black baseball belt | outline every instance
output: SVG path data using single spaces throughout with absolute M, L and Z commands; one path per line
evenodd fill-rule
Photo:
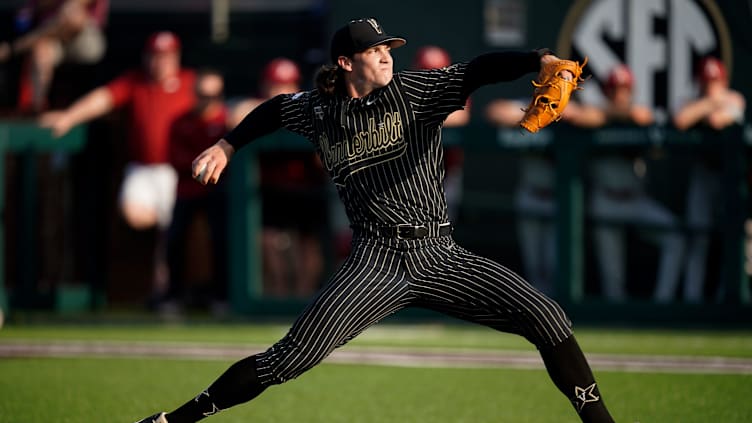
M 381 236 L 401 239 L 419 239 L 429 237 L 437 237 L 450 235 L 453 231 L 453 227 L 449 221 L 444 223 L 407 224 L 400 224 L 392 226 L 382 227 L 378 230 Z

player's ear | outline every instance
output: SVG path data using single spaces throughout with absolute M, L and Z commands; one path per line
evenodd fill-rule
M 339 66 L 343 69 L 347 71 L 352 71 L 352 59 L 346 56 L 339 56 L 337 62 Z

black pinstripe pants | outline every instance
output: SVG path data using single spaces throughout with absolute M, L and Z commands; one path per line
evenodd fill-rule
M 373 324 L 406 307 L 420 307 L 435 310 L 460 319 L 485 325 L 497 330 L 521 335 L 540 348 L 556 346 L 572 335 L 571 323 L 557 303 L 548 298 L 512 271 L 495 262 L 472 253 L 457 245 L 450 236 L 412 240 L 355 236 L 352 254 L 299 317 L 285 336 L 265 352 L 256 356 L 256 368 L 260 383 L 264 386 L 279 384 L 296 377 L 319 363 L 336 348 L 343 345 Z

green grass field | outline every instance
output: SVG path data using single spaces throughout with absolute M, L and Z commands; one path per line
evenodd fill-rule
M 269 389 L 254 402 L 236 407 L 206 420 L 212 422 L 432 422 L 579 422 L 565 398 L 556 390 L 543 369 L 420 367 L 324 363 L 295 380 Z M 158 410 L 170 410 L 201 391 L 235 360 L 107 357 L 26 358 L 0 358 L 0 422 L 131 422 Z M 594 368 L 605 400 L 618 422 L 752 422 L 752 374 L 701 373 L 674 371 L 620 371 Z M 283 335 L 286 325 L 213 324 L 165 325 L 7 326 L 0 331 L 0 345 L 107 342 L 126 345 L 138 342 L 177 345 L 204 343 L 208 345 L 266 345 Z M 603 354 L 702 357 L 709 359 L 752 359 L 752 331 L 726 331 L 579 329 L 576 335 L 587 354 Z M 521 338 L 472 326 L 435 325 L 379 325 L 369 330 L 344 349 L 401 348 L 436 351 L 533 352 L 534 348 Z

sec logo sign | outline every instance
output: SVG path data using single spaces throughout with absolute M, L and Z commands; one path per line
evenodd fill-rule
M 631 67 L 635 81 L 635 102 L 652 107 L 662 117 L 674 111 L 698 92 L 694 75 L 695 66 L 705 55 L 713 55 L 721 59 L 728 69 L 732 70 L 731 43 L 728 28 L 716 3 L 710 0 L 579 0 L 570 8 L 559 35 L 557 50 L 560 56 L 576 59 L 589 58 L 589 71 L 598 82 L 605 81 L 610 71 L 621 62 Z M 586 103 L 600 104 L 604 98 L 599 84 L 584 84 L 585 88 L 579 98 Z

